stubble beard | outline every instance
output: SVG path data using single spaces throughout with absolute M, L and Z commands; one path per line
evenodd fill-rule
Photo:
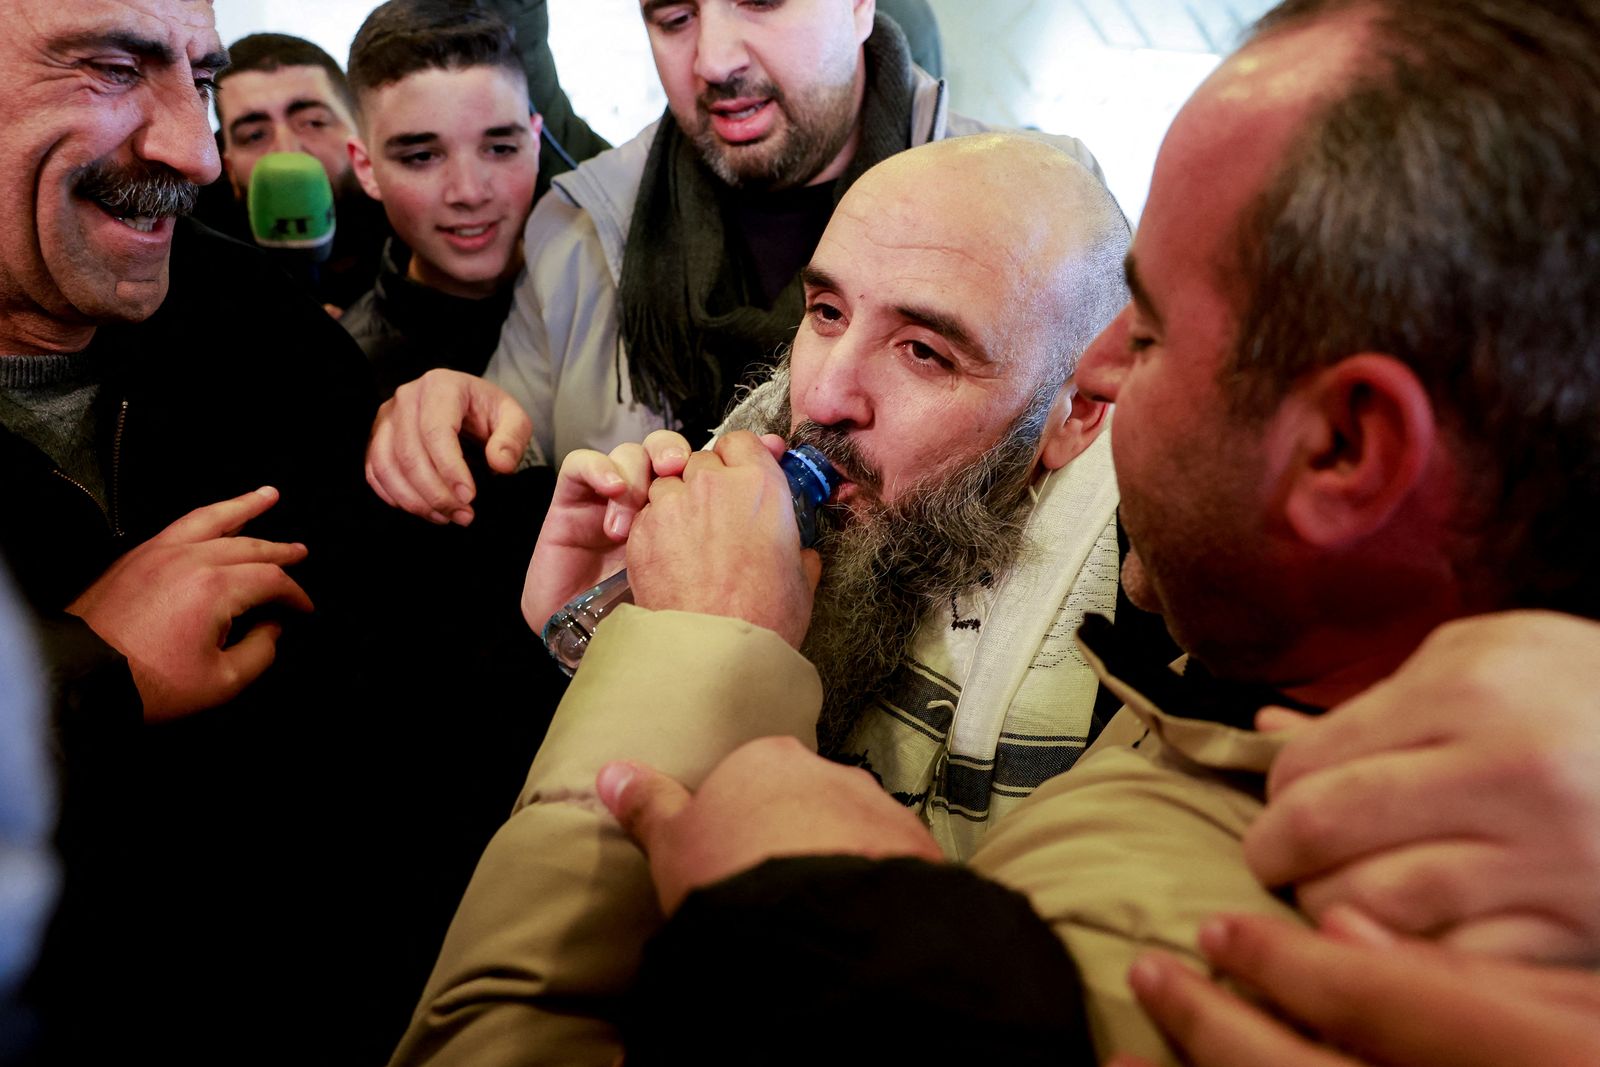
M 1008 572 L 1022 550 L 1038 443 L 1057 389 L 1042 387 L 993 448 L 958 468 L 935 472 L 888 504 L 874 491 L 880 480 L 862 462 L 846 432 L 806 421 L 787 435 L 791 444 L 812 443 L 864 488 L 851 505 L 826 508 L 819 516 L 818 549 L 824 568 L 801 652 L 817 667 L 825 692 L 817 730 L 819 750 L 830 757 L 840 754 L 864 711 L 886 690 L 924 619 L 933 611 L 948 610 L 957 596 Z M 786 433 L 791 420 L 785 380 L 781 407 L 769 414 L 757 432 Z
M 774 82 L 752 83 L 740 78 L 713 86 L 697 100 L 695 124 L 689 135 L 707 166 L 725 183 L 738 189 L 775 190 L 806 185 L 825 169 L 845 147 L 857 122 L 853 77 L 840 84 L 819 87 L 813 99 L 788 99 Z M 720 139 L 710 120 L 709 105 L 719 100 L 744 97 L 770 97 L 784 119 L 761 141 L 734 145 Z

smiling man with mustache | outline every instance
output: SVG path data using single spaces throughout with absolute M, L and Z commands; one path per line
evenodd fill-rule
M 220 1035 L 261 1029 L 261 1013 L 318 944 L 350 944 L 318 918 L 339 910 L 302 892 L 309 856 L 334 852 L 339 790 L 351 788 L 339 763 L 341 671 L 328 655 L 326 618 L 354 599 L 344 565 L 353 546 L 362 447 L 374 403 L 362 356 L 342 330 L 255 250 L 224 239 L 181 217 L 220 168 L 206 112 L 216 76 L 227 62 L 208 0 L 16 0 L 0 8 L 0 91 L 9 112 L 0 132 L 0 550 L 39 626 L 63 764 L 63 901 L 32 990 L 48 1063 L 106 1060 L 102 1042 L 162 1049 L 166 1063 L 207 1059 Z M 227 983 L 208 980 L 243 957 L 251 963 Z M 157 1003 L 169 997 L 185 1004 L 182 1023 Z M 315 977 L 296 994 L 321 998 Z

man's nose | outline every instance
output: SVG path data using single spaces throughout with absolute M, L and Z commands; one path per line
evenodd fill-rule
M 197 185 L 207 185 L 220 175 L 220 163 L 215 139 L 211 130 L 203 99 L 189 80 L 177 79 L 175 84 L 157 83 L 145 98 L 144 124 L 136 136 L 134 148 L 139 157 L 147 161 L 163 164 Z
M 1080 393 L 1090 400 L 1114 402 L 1130 358 L 1128 343 L 1129 321 L 1132 315 L 1132 305 L 1128 304 L 1094 340 L 1081 358 L 1076 373 L 1076 380 Z
M 298 133 L 290 123 L 274 123 L 273 132 L 272 151 L 283 152 L 305 152 L 303 142 Z
M 446 162 L 446 183 L 444 189 L 445 200 L 449 204 L 468 207 L 479 206 L 488 200 L 490 195 L 490 184 L 482 170 L 482 165 L 476 158 L 457 156 Z
M 699 79 L 709 84 L 720 84 L 728 81 L 750 64 L 741 24 L 731 5 L 713 4 L 701 4 L 697 24 L 698 31 L 694 72 Z
M 860 429 L 872 425 L 873 407 L 870 394 L 862 375 L 862 352 L 856 351 L 847 335 L 817 355 L 821 363 L 803 397 L 799 398 L 803 407 L 802 416 L 822 425 Z

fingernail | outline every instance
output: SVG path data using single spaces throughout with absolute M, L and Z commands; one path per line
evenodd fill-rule
M 630 763 L 623 761 L 613 761 L 603 766 L 597 774 L 596 788 L 603 802 L 609 807 L 614 808 L 621 795 L 636 775 L 636 770 Z
M 451 521 L 458 525 L 465 527 L 471 524 L 474 518 L 474 512 L 467 509 L 462 509 L 454 512 L 451 517 Z
M 428 514 L 427 519 L 431 522 L 438 525 L 444 525 L 449 523 L 450 519 L 441 512 L 435 511 Z
M 503 445 L 498 447 L 497 451 L 504 458 L 509 460 L 517 458 L 517 451 L 508 445 Z
M 1322 915 L 1318 929 L 1324 934 L 1338 941 L 1374 948 L 1390 948 L 1399 941 L 1393 931 L 1385 927 L 1362 911 L 1352 906 L 1342 904 L 1334 906 Z
M 624 479 L 619 475 L 613 472 L 606 472 L 602 477 L 602 488 L 609 489 L 615 489 L 624 487 L 626 483 Z
M 473 495 L 471 487 L 463 483 L 458 483 L 454 488 L 455 497 L 463 504 L 470 503 Z
M 254 493 L 265 498 L 270 498 L 276 495 L 277 491 L 274 487 L 269 485 L 260 487 Z
M 1197 943 L 1203 954 L 1211 958 L 1225 949 L 1231 935 L 1231 924 L 1225 918 L 1214 918 L 1203 924 L 1198 932 Z
M 606 519 L 606 530 L 612 537 L 620 539 L 625 535 L 625 524 L 624 517 L 619 510 L 612 508 L 608 512 Z
M 1152 956 L 1146 955 L 1138 958 L 1129 970 L 1128 981 L 1131 988 L 1140 996 L 1150 996 L 1158 993 L 1166 978 L 1165 971 L 1160 961 Z
M 667 460 L 676 461 L 686 460 L 689 454 L 681 447 L 674 446 L 666 449 L 663 453 L 663 458 Z

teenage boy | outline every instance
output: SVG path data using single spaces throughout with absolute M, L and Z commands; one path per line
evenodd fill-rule
M 349 141 L 350 160 L 361 187 L 383 205 L 396 236 L 388 242 L 375 285 L 341 319 L 371 360 L 383 395 L 435 366 L 480 374 L 494 350 L 511 301 L 511 282 L 522 264 L 521 237 L 535 192 L 541 119 L 531 111 L 524 71 L 509 27 L 495 14 L 438 0 L 391 0 L 371 12 L 354 39 L 347 71 L 358 109 L 358 134 Z

